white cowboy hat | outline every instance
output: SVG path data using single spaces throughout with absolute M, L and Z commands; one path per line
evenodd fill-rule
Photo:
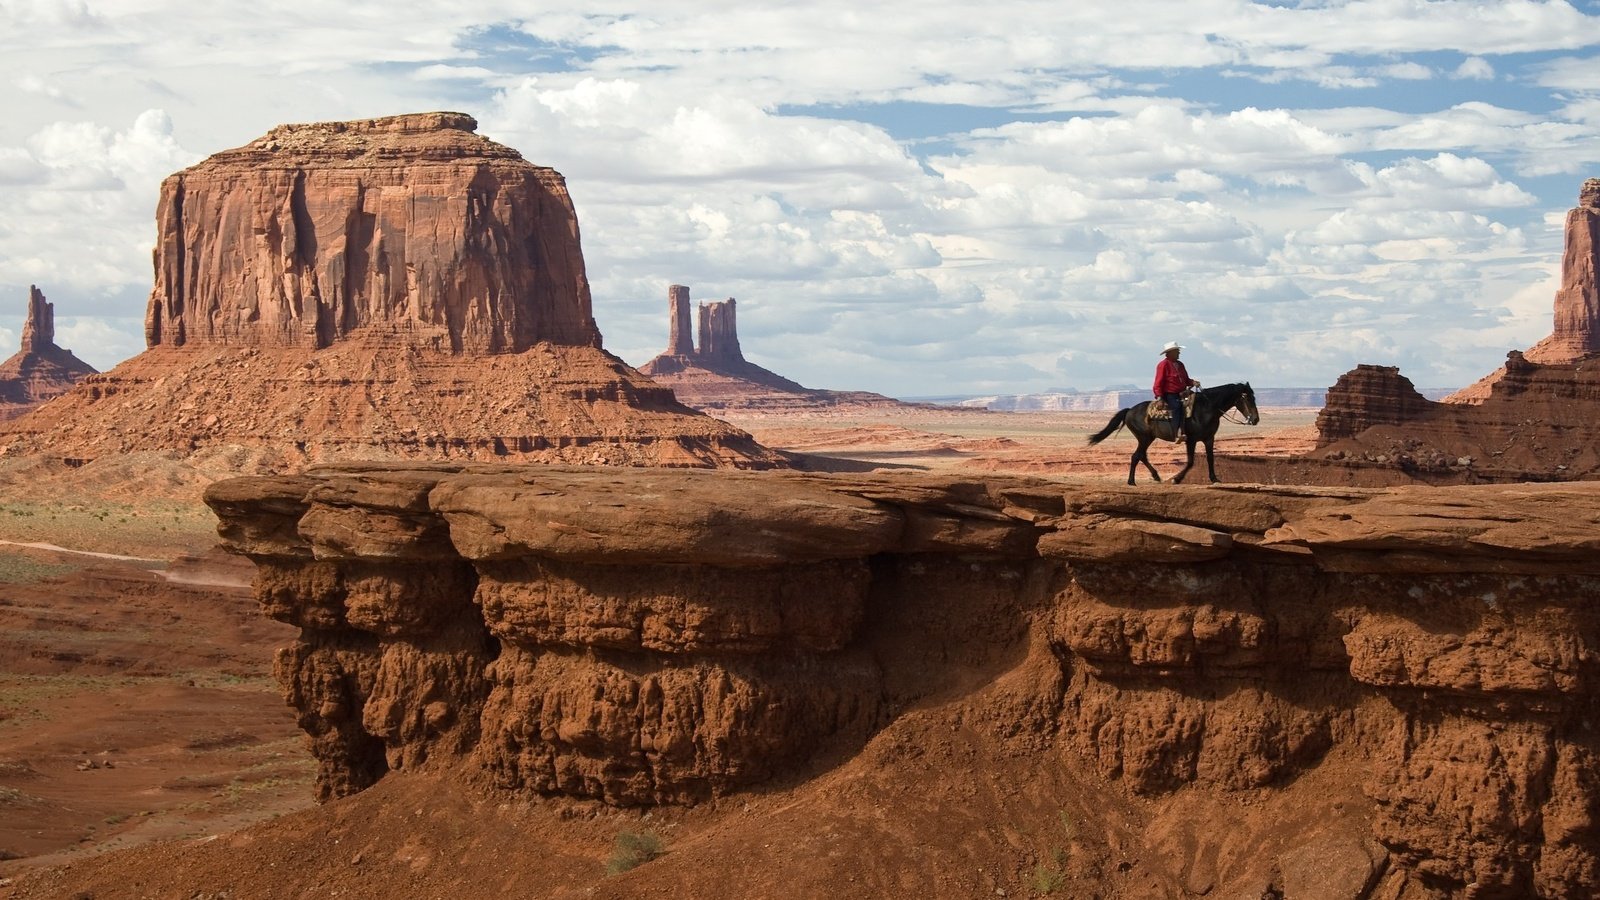
M 1163 356 L 1167 352 L 1174 350 L 1180 350 L 1185 349 L 1175 341 L 1168 341 L 1161 351 Z

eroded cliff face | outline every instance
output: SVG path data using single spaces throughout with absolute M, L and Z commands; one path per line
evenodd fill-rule
M 1287 791 L 1336 771 L 1361 771 L 1366 809 L 1345 819 L 1341 863 L 1314 847 L 1260 845 L 1225 874 L 1221 895 L 1280 890 L 1289 871 L 1348 887 L 1343 896 L 1583 897 L 1600 890 L 1600 736 L 1596 736 L 1600 485 L 1341 490 L 1304 488 L 1121 489 L 1023 480 L 434 466 L 409 469 L 353 468 L 218 483 L 207 492 L 226 545 L 258 562 L 257 594 L 268 614 L 302 627 L 301 641 L 280 653 L 277 671 L 321 762 L 325 797 L 357 791 L 392 771 L 447 767 L 501 788 L 635 805 L 692 803 L 801 773 L 817 753 L 847 754 L 920 703 L 965 703 L 963 717 L 1016 754 L 1058 754 L 1059 765 L 1162 805 L 1192 802 L 1196 792 Z
M 242 148 L 220 153 L 163 181 L 157 215 L 154 285 L 145 318 L 148 346 L 198 345 L 319 348 L 350 338 L 477 354 L 521 352 L 539 341 L 599 347 L 574 210 L 563 179 L 556 171 L 528 164 L 516 151 L 475 134 L 476 121 L 461 113 L 426 113 L 367 120 L 280 126 Z
M 1362 364 L 1340 377 L 1327 393 L 1325 405 L 1319 412 L 1316 422 L 1319 445 L 1326 445 L 1345 438 L 1350 438 L 1375 425 L 1395 425 L 1410 422 L 1434 407 L 1396 367 Z

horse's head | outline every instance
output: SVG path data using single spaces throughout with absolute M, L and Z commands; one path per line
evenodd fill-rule
M 1254 392 L 1247 381 L 1243 386 L 1233 407 L 1246 417 L 1246 423 L 1253 426 L 1259 424 L 1259 413 L 1256 405 Z

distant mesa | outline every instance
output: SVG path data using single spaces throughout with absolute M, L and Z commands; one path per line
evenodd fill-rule
M 12 419 L 46 401 L 65 393 L 86 376 L 96 373 L 96 369 L 79 359 L 71 351 L 55 345 L 54 308 L 37 286 L 30 286 L 27 314 L 22 333 L 20 350 L 0 365 L 0 420 Z
M 1109 387 L 1099 390 L 1057 389 L 1040 393 L 984 396 L 964 398 L 953 401 L 956 406 L 1006 412 L 1114 412 L 1152 398 L 1149 388 Z M 1325 401 L 1327 388 L 1272 388 L 1255 386 L 1254 391 L 1258 405 L 1265 407 L 1317 408 Z M 1422 392 L 1436 400 L 1450 392 L 1432 389 Z
M 695 412 L 602 348 L 581 249 L 577 217 L 562 175 L 478 134 L 471 115 L 437 112 L 353 121 L 280 126 L 242 148 L 221 152 L 164 180 L 159 197 L 153 283 L 145 320 L 147 351 L 0 429 L 0 448 L 12 455 L 52 454 L 85 462 L 104 455 L 154 451 L 188 457 L 224 451 L 265 470 L 338 459 L 463 459 L 643 465 L 769 467 L 784 460 L 732 426 Z
M 690 287 L 682 285 L 668 286 L 669 334 L 667 350 L 640 367 L 639 371 L 672 390 L 681 402 L 700 410 L 784 411 L 846 407 L 920 407 L 872 392 L 811 389 L 744 359 L 737 334 L 736 303 L 734 298 L 698 304 L 698 347 L 692 338 Z

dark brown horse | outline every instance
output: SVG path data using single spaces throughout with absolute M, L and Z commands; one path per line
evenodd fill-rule
M 1260 421 L 1253 390 L 1248 383 L 1233 383 L 1196 391 L 1192 413 L 1183 421 L 1187 450 L 1187 463 L 1181 472 L 1173 479 L 1174 483 L 1181 483 L 1194 464 L 1196 443 L 1204 443 L 1209 474 L 1212 484 L 1218 481 L 1213 462 L 1213 442 L 1224 413 L 1234 409 L 1243 415 L 1247 424 L 1254 426 Z M 1098 444 L 1125 425 L 1139 443 L 1130 460 L 1128 484 L 1133 486 L 1138 464 L 1142 461 L 1153 479 L 1158 482 L 1162 479 L 1148 460 L 1147 449 L 1156 439 L 1173 440 L 1173 429 L 1170 420 L 1149 421 L 1146 412 L 1152 401 L 1145 401 L 1117 412 L 1100 432 L 1088 438 L 1089 445 Z

